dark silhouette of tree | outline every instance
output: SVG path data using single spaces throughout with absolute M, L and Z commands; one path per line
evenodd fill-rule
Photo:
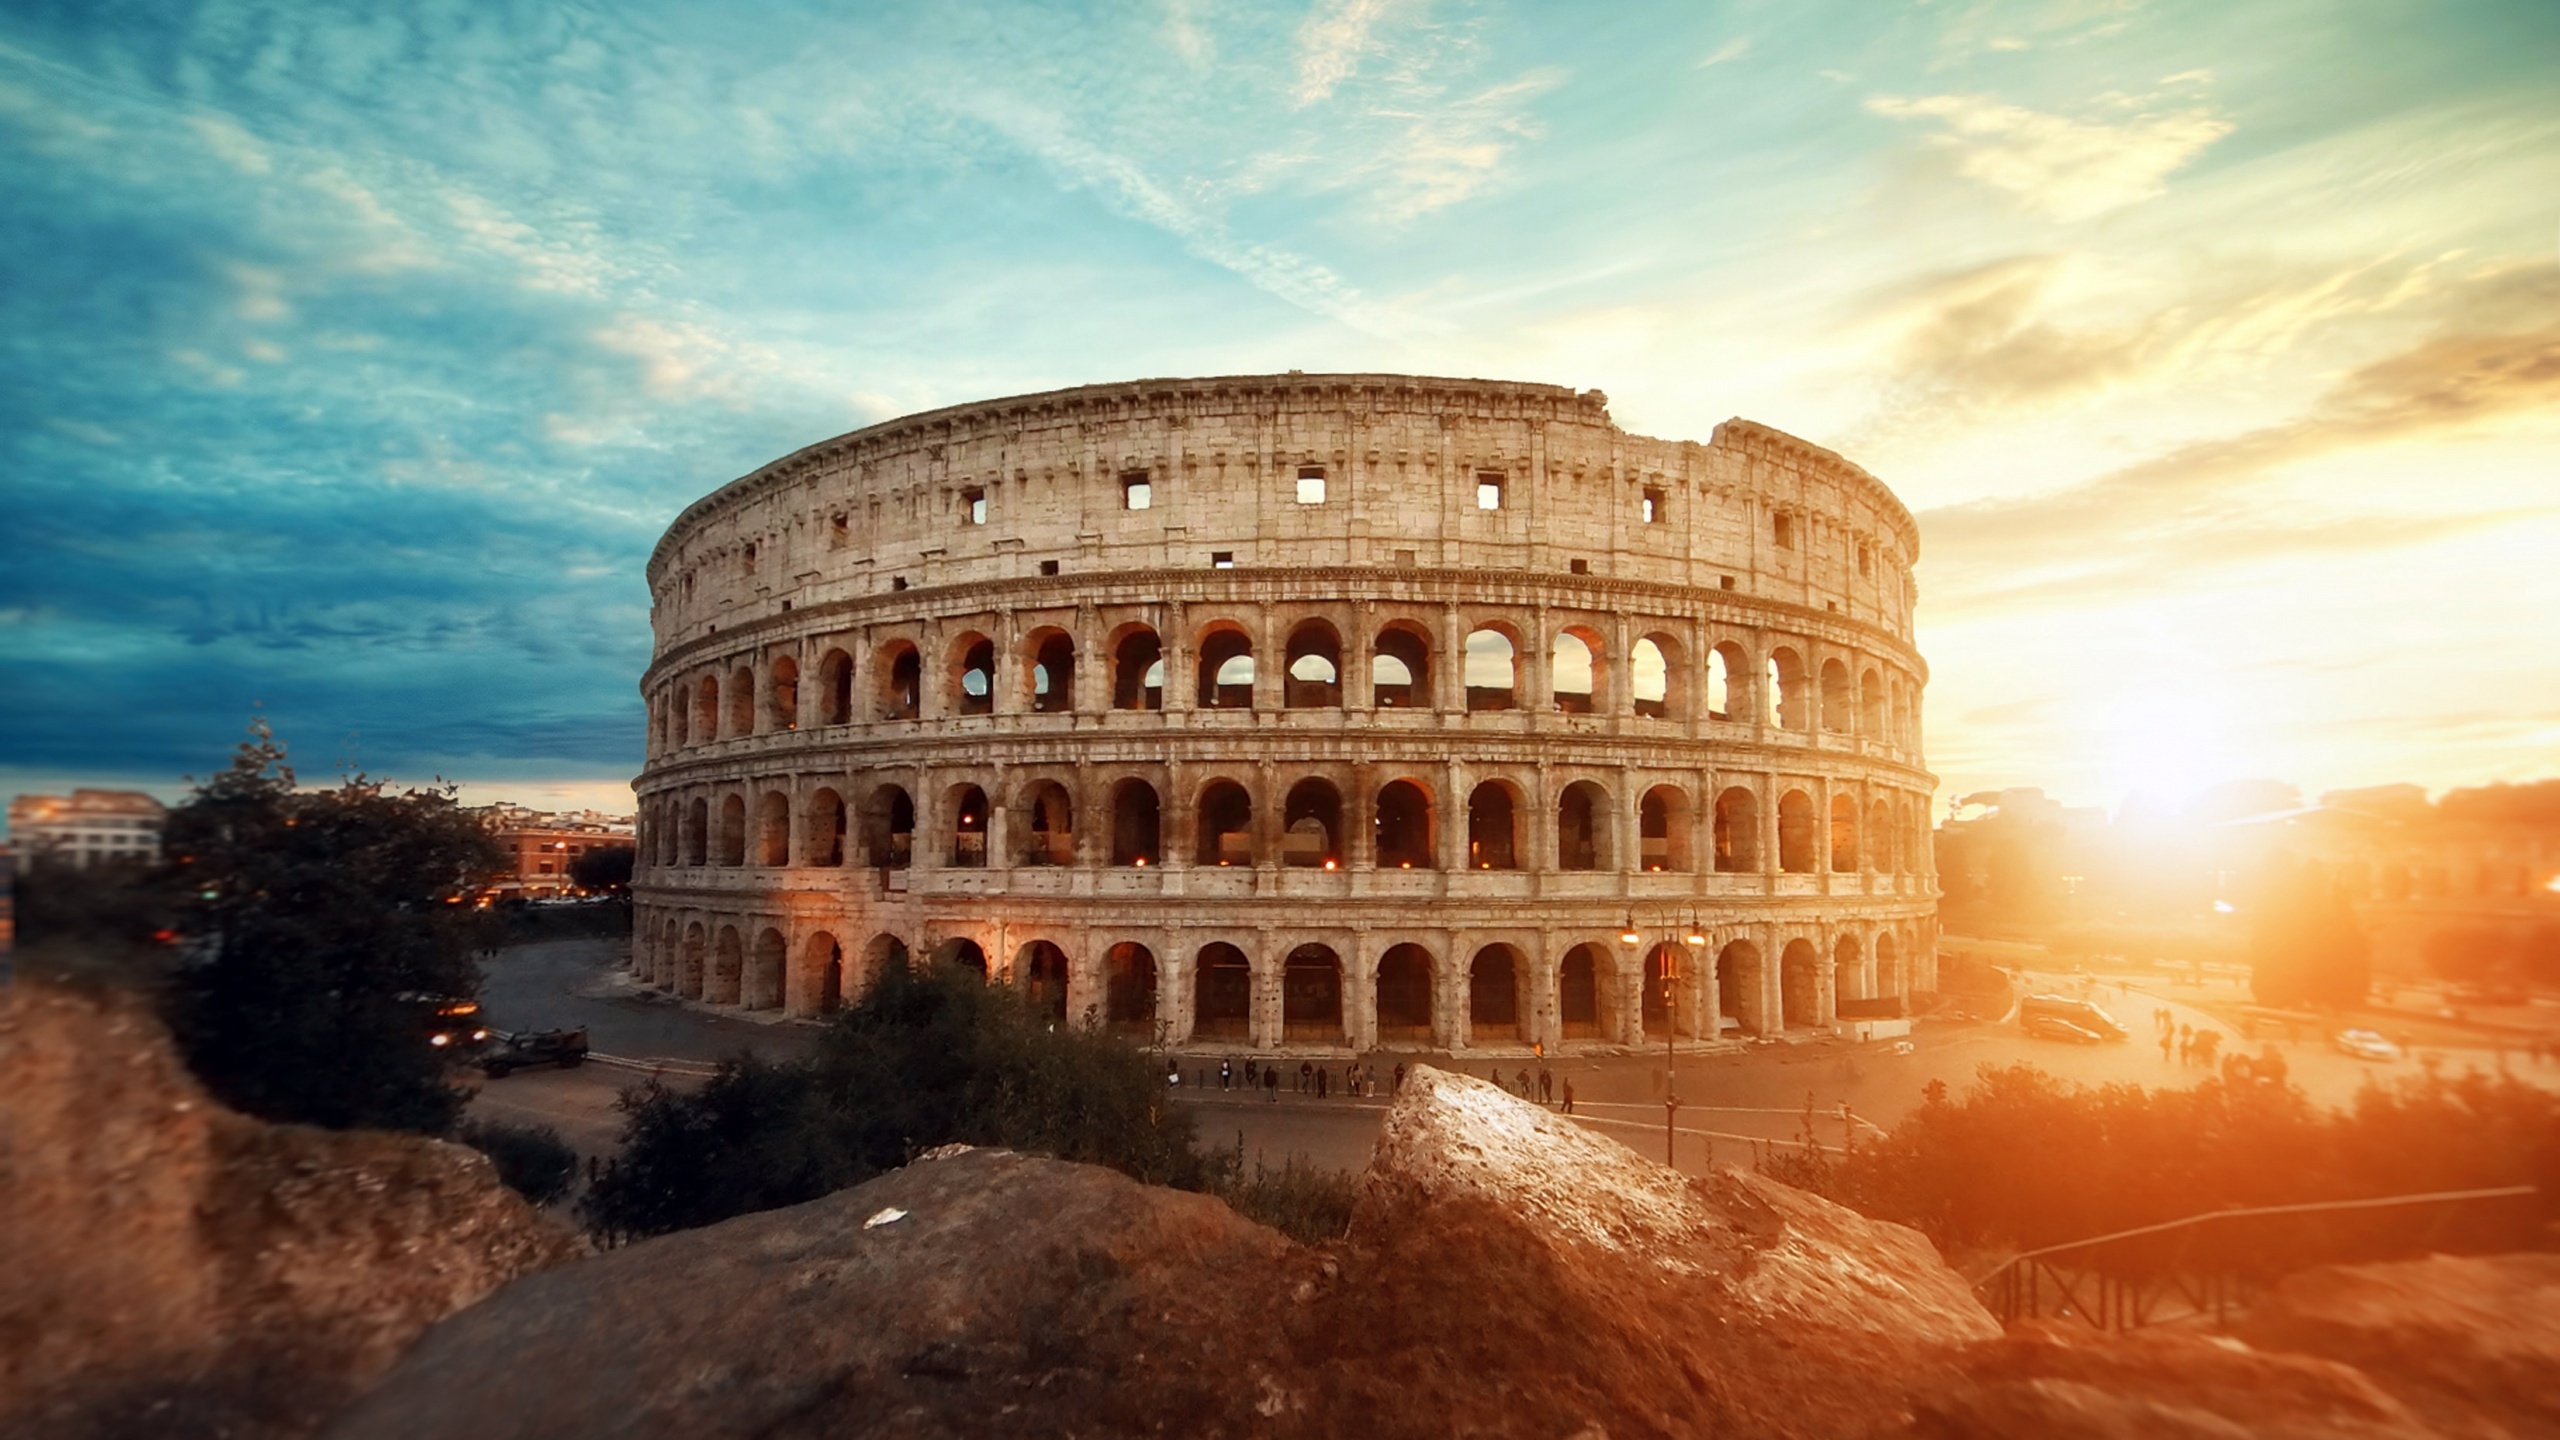
M 298 790 L 284 750 L 261 721 L 227 770 L 211 778 L 170 814 L 164 846 L 188 956 L 170 981 L 169 1019 L 196 1072 L 228 1105 L 269 1118 L 340 1128 L 369 1127 L 441 1133 L 451 1128 L 463 1098 L 447 1080 L 445 1058 L 427 1039 L 434 999 L 475 997 L 479 978 L 474 956 L 494 927 L 468 900 L 504 863 L 494 842 L 444 788 L 397 793 L 359 775 L 325 790 Z
M 2342 1008 L 2362 1003 L 2371 988 L 2371 965 L 2368 944 L 2348 905 L 2327 878 L 2310 865 L 2289 866 L 2279 861 L 2261 888 L 2251 929 L 2252 987 L 2257 999 L 2268 1005 Z
M 570 859 L 568 874 L 574 884 L 591 893 L 626 896 L 634 870 L 636 853 L 631 845 L 613 845 L 593 848 Z

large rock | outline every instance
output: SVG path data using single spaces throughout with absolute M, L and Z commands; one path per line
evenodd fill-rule
M 135 1002 L 23 983 L 0 991 L 0 1290 L 0 1433 L 15 1437 L 149 1434 L 254 1437 L 302 1435 L 385 1369 L 424 1328 L 519 1275 L 580 1253 L 579 1242 L 506 1190 L 477 1151 L 421 1138 L 270 1125 L 221 1108 L 188 1075 L 157 1021 Z
M 2560 1435 L 2560 1255 L 2534 1253 L 2475 1257 L 2435 1255 L 2409 1261 L 2314 1269 L 2286 1279 L 2242 1321 L 2239 1334 L 2261 1346 L 2292 1350 L 2354 1365 L 2448 1432 L 2490 1435 Z
M 1918 1237 L 1746 1175 L 1694 1184 L 1478 1081 L 1421 1069 L 1396 1102 L 1346 1243 L 1303 1248 L 1204 1197 L 1142 1186 L 1108 1171 L 987 1150 L 933 1158 L 820 1201 L 654 1240 L 523 1280 L 439 1326 L 329 1432 L 346 1440 L 889 1435 L 1577 1436 L 1858 1434 L 1907 1416 L 1901 1396 L 1952 1348 L 1998 1329 Z

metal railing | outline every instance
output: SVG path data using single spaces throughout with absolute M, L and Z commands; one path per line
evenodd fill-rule
M 1975 1293 L 2005 1323 L 2032 1317 L 2076 1318 L 2101 1330 L 2128 1330 L 2153 1324 L 2210 1317 L 2218 1324 L 2253 1299 L 2269 1278 L 2262 1270 L 2194 1260 L 2192 1242 L 2208 1228 L 2252 1221 L 2524 1199 L 2539 1195 L 2538 1186 L 2522 1185 L 2220 1210 L 2034 1249 L 2011 1257 L 1970 1283 Z M 2175 1237 L 2173 1246 L 2147 1263 L 2106 1265 L 2097 1250 Z M 2076 1255 L 2088 1262 L 2074 1265 L 2060 1258 Z M 2418 1237 L 2421 1246 L 2434 1229 Z

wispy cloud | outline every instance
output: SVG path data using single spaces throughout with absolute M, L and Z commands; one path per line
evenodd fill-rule
M 1737 36 L 1724 41 L 1697 63 L 1696 69 L 1706 69 L 1725 64 L 1742 58 L 1750 52 L 1754 41 L 1748 36 Z
M 2084 219 L 2161 194 L 2169 176 L 2233 129 L 2231 123 L 2202 108 L 2135 116 L 2112 123 L 2039 112 L 1981 95 L 1951 94 L 1908 98 L 1878 94 L 1865 103 L 1871 112 L 1891 118 L 1938 121 L 1943 129 L 1930 137 L 1930 145 L 1953 155 L 1959 174 L 2016 196 L 2023 206 L 2064 222 Z
M 1424 0 L 1320 0 L 1297 31 L 1296 82 L 1292 98 L 1301 108 L 1330 98 L 1340 84 L 1357 72 L 1363 58 L 1380 48 L 1372 35 L 1381 22 L 1402 12 L 1419 13 Z

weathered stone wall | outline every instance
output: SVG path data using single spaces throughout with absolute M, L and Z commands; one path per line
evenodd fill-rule
M 1286 376 L 1091 387 L 911 416 L 812 447 L 719 490 L 678 518 L 650 563 L 658 653 L 649 673 L 635 968 L 652 982 L 717 1003 L 823 1010 L 889 954 L 933 950 L 1051 986 L 1067 1013 L 1129 1025 L 1176 1043 L 1509 1045 L 1633 1042 L 1671 1022 L 1687 1036 L 1832 1024 L 1845 1000 L 1875 1009 L 1935 982 L 1919 658 L 1910 641 L 1914 523 L 1880 483 L 1832 453 L 1737 419 L 1706 445 L 1631 437 L 1609 423 L 1603 397 L 1548 386 L 1370 376 Z M 1667 1012 L 1650 958 L 1666 943 L 1683 952 Z

